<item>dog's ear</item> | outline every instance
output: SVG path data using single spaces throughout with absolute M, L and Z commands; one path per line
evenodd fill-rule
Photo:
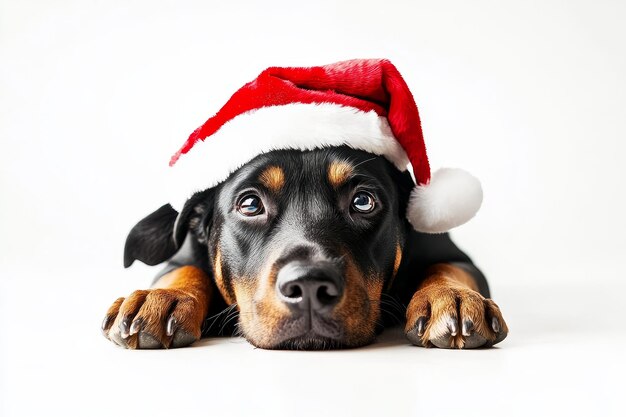
M 156 265 L 168 259 L 176 253 L 177 249 L 176 243 L 172 237 L 172 232 L 179 213 L 169 204 L 166 204 L 161 207 L 137 223 L 130 232 L 126 240 L 124 251 L 124 267 L 127 268 L 137 259 L 148 265 Z
M 208 230 L 210 228 L 213 216 L 214 198 L 216 194 L 216 188 L 211 188 L 203 191 L 195 193 L 185 204 L 180 214 L 176 219 L 173 229 L 173 238 L 176 244 L 177 248 L 181 247 L 189 231 L 193 232 L 201 243 L 206 243 Z
M 406 210 L 411 192 L 414 188 L 415 184 L 408 170 L 401 172 L 394 167 L 389 169 L 391 179 L 397 190 L 399 215 L 401 219 L 406 219 Z
M 164 205 L 137 223 L 130 232 L 126 240 L 124 252 L 124 267 L 128 268 L 136 259 L 148 265 L 156 265 L 166 261 L 176 254 L 182 245 L 187 234 L 192 229 L 200 241 L 206 240 L 206 235 L 212 215 L 214 188 L 196 193 L 188 200 L 179 214 L 170 204 Z

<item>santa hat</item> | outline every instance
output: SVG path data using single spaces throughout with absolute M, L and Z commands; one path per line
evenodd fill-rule
M 178 189 L 189 197 L 193 192 L 205 189 L 224 180 L 234 171 L 259 154 L 278 149 L 308 150 L 345 145 L 385 157 L 401 171 L 405 171 L 410 161 L 417 184 L 411 194 L 406 212 L 407 218 L 416 230 L 429 233 L 441 233 L 466 222 L 474 216 L 482 203 L 482 191 L 479 181 L 467 172 L 457 169 L 442 169 L 431 175 L 417 107 L 407 84 L 391 62 L 383 59 L 345 61 L 324 66 L 293 68 L 271 67 L 238 90 L 218 112 L 192 133 L 178 152 L 171 158 L 170 165 L 180 170 L 193 170 L 194 174 L 187 177 L 197 179 L 198 183 L 186 183 L 186 189 Z

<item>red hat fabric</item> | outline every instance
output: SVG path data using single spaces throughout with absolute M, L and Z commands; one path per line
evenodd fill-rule
M 468 220 L 476 213 L 482 200 L 480 184 L 475 178 L 461 170 L 447 170 L 439 172 L 434 176 L 441 179 L 440 183 L 433 184 L 417 106 L 408 86 L 395 66 L 385 58 L 345 61 L 323 66 L 293 68 L 271 67 L 236 92 L 218 112 L 192 133 L 182 147 L 170 160 L 170 166 L 184 165 L 210 171 L 198 176 L 209 183 L 195 185 L 193 191 L 206 188 L 226 179 L 231 172 L 261 153 L 276 149 L 298 149 L 305 150 L 323 147 L 345 145 L 387 157 L 398 169 L 405 171 L 410 161 L 417 184 L 407 208 L 407 217 L 416 230 L 433 233 L 443 232 Z M 187 163 L 192 155 L 196 163 Z

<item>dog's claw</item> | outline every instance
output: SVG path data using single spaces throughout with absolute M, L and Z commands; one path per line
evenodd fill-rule
M 109 315 L 106 315 L 101 325 L 101 329 L 102 331 L 105 335 L 106 337 L 107 330 L 109 326 L 110 322 L 113 317 Z
M 124 319 L 120 321 L 119 327 L 120 333 L 121 338 L 124 339 L 128 338 L 129 335 L 130 319 L 129 317 L 125 317 Z
M 493 331 L 496 333 L 499 333 L 501 328 L 500 325 L 498 318 L 494 317 L 492 319 L 492 323 L 491 323 Z
M 474 327 L 474 323 L 470 319 L 466 319 L 463 321 L 462 328 L 462 335 L 466 337 L 470 336 Z
M 421 337 L 424 333 L 426 322 L 426 317 L 420 317 L 417 321 L 416 325 L 417 331 L 417 335 Z
M 166 335 L 170 337 L 174 335 L 176 328 L 177 321 L 173 315 L 171 315 L 168 320 L 167 322 L 166 329 Z
M 143 320 L 139 319 L 137 319 L 133 321 L 130 327 L 129 334 L 129 335 L 133 335 L 139 332 L 143 324 Z
M 458 333 L 458 326 L 457 321 L 455 318 L 451 318 L 448 322 L 448 327 L 450 331 L 451 336 L 456 336 Z

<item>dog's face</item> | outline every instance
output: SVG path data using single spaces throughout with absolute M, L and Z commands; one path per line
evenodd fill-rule
M 210 193 L 211 197 L 194 203 L 194 212 L 199 216 L 190 222 L 190 227 L 207 247 L 217 285 L 225 301 L 238 305 L 240 330 L 249 341 L 258 347 L 315 349 L 330 347 L 363 345 L 372 341 L 380 314 L 380 299 L 383 288 L 396 274 L 401 261 L 405 227 L 403 194 L 397 187 L 408 179 L 382 157 L 342 147 L 315 151 L 275 151 L 258 157 L 241 168 Z

